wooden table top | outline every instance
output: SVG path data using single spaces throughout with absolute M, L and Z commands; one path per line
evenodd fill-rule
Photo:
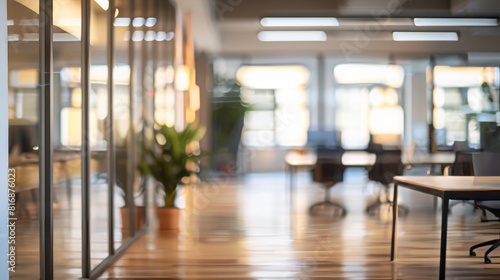
M 285 163 L 290 166 L 295 167 L 311 167 L 316 163 L 317 159 L 317 155 L 311 152 L 298 153 L 298 152 L 291 151 L 286 154 L 285 159 Z
M 376 155 L 372 153 L 370 153 L 363 151 L 348 151 L 343 154 L 342 159 L 342 163 L 344 166 L 351 167 L 369 167 L 374 165 L 376 160 Z
M 405 164 L 425 164 L 448 165 L 453 163 L 455 159 L 455 154 L 448 152 L 439 152 L 441 153 L 427 154 L 416 154 L 410 157 L 406 156 L 402 156 L 402 162 Z M 347 151 L 343 153 L 342 160 L 343 165 L 349 167 L 368 167 L 373 166 L 376 160 L 376 154 L 363 151 Z M 302 153 L 291 151 L 285 155 L 285 163 L 294 167 L 311 167 L 317 162 L 317 155 L 313 152 L 307 151 Z
M 500 191 L 500 176 L 395 176 L 394 181 L 407 184 L 444 191 L 466 191 L 470 190 L 479 191 Z
M 403 159 L 402 159 L 405 164 L 427 164 L 446 165 L 453 164 L 453 163 L 455 159 L 455 154 L 452 152 L 441 152 L 437 153 L 417 153 L 411 156 L 403 156 Z
M 368 167 L 374 164 L 376 159 L 376 155 L 374 154 L 362 151 L 348 151 L 343 153 L 342 158 L 342 164 L 349 167 Z M 317 157 L 315 153 L 310 152 L 300 153 L 294 152 L 290 152 L 286 154 L 285 159 L 286 164 L 295 167 L 311 167 L 317 162 Z

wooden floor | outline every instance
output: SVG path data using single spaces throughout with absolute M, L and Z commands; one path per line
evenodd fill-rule
M 324 211 L 315 216 L 307 215 L 307 207 L 324 198 L 321 187 L 310 182 L 309 174 L 301 174 L 291 202 L 284 174 L 250 174 L 236 180 L 213 180 L 201 187 L 186 189 L 182 229 L 178 232 L 159 232 L 153 228 L 127 251 L 123 257 L 104 273 L 100 279 L 438 279 L 440 217 L 432 211 L 432 197 L 406 190 L 402 191 L 402 202 L 410 207 L 410 215 L 400 218 L 399 259 L 394 263 L 389 261 L 391 224 L 389 212 L 385 209 L 375 216 L 367 216 L 363 211 L 368 199 L 378 190 L 375 184 L 367 183 L 363 171 L 347 170 L 346 181 L 332 189 L 332 195 L 337 197 L 348 207 L 347 217 L 333 217 L 333 213 Z M 478 257 L 468 257 L 468 246 L 491 239 L 498 238 L 499 223 L 480 223 L 480 214 L 473 212 L 471 207 L 460 205 L 453 208 L 453 214 L 449 217 L 447 279 L 500 279 L 500 257 L 500 250 L 493 253 L 492 264 L 484 264 L 481 256 L 486 249 L 477 250 Z
M 71 194 L 67 193 L 68 189 L 65 183 L 55 185 L 54 221 L 54 271 L 55 279 L 77 279 L 81 277 L 81 255 L 82 247 L 81 222 L 82 216 L 80 179 L 74 179 L 71 185 Z M 40 275 L 39 246 L 38 195 L 38 189 L 33 189 L 33 193 L 29 191 L 20 193 L 16 215 L 17 219 L 16 230 L 16 272 L 10 272 L 10 279 L 39 279 Z M 91 231 L 91 267 L 93 268 L 103 261 L 108 255 L 108 246 L 107 185 L 104 180 L 92 180 L 91 203 L 90 207 L 91 217 L 90 223 Z M 122 231 L 119 213 L 119 204 L 122 200 L 121 196 L 114 199 L 117 204 L 115 219 L 115 248 L 119 247 L 128 236 L 127 232 Z

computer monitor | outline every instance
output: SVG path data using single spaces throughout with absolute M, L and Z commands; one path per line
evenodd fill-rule
M 339 145 L 339 142 L 337 136 L 338 132 L 334 130 L 309 130 L 307 134 L 307 146 L 314 147 L 324 146 L 325 147 L 331 147 Z

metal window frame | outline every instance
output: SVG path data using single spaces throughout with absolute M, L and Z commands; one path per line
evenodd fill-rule
M 6 144 L 8 137 L 3 137 L 1 141 L 0 150 L 0 170 L 2 170 L 0 176 L 0 201 L 7 201 L 7 191 L 8 187 L 7 183 L 8 155 L 8 145 Z M 8 228 L 5 226 L 0 228 L 0 279 L 9 279 L 8 262 L 8 244 L 7 240 L 8 236 Z M 0 92 L 8 93 L 8 45 L 7 40 L 0 40 L 0 61 L 5 61 L 0 66 Z M 8 135 L 8 95 L 3 93 L 0 97 L 0 132 L 3 135 Z M 6 0 L 0 0 L 0 38 L 7 38 L 7 4 Z M 8 221 L 8 208 L 7 203 L 2 203 L 0 206 L 0 223 L 6 225 Z
M 53 0 L 40 0 L 39 5 L 39 35 L 40 91 L 40 123 L 39 128 L 40 142 L 39 195 L 40 199 L 39 208 L 40 242 L 40 279 L 54 279 L 53 268 L 54 267 L 53 258 L 53 167 L 53 80 Z
M 114 225 L 114 189 L 116 182 L 116 156 L 114 136 L 114 94 L 115 90 L 114 79 L 115 54 L 114 49 L 114 24 L 115 2 L 114 0 L 109 0 L 109 6 L 107 12 L 107 56 L 108 78 L 108 107 L 107 130 L 107 147 L 108 169 L 108 254 L 111 256 L 115 254 Z
M 82 101 L 82 130 L 81 153 L 81 185 L 82 225 L 82 278 L 89 278 L 91 271 L 90 232 L 90 152 L 89 129 L 89 123 L 90 71 L 90 27 L 91 5 L 91 0 L 81 0 L 81 18 L 82 22 L 81 29 L 81 79 Z

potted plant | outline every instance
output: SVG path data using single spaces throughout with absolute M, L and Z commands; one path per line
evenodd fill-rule
M 199 141 L 205 133 L 205 127 L 197 127 L 193 124 L 187 125 L 185 129 L 178 131 L 175 128 L 164 125 L 155 124 L 152 142 L 144 144 L 145 152 L 144 157 L 139 166 L 139 169 L 142 174 L 151 176 L 158 182 L 164 196 L 162 207 L 157 207 L 157 214 L 161 230 L 171 230 L 178 229 L 179 215 L 179 210 L 175 205 L 175 201 L 179 184 L 186 181 L 193 175 L 199 172 L 199 161 L 201 156 L 201 152 L 199 148 Z
M 128 196 L 127 198 L 128 190 L 127 186 L 128 176 L 129 172 L 125 172 L 128 168 L 128 160 L 131 160 L 128 157 L 128 151 L 125 146 L 117 146 L 116 151 L 116 185 L 119 189 L 117 190 L 119 195 L 123 198 L 124 205 L 120 208 L 122 227 L 123 230 L 130 230 L 129 219 L 129 213 L 131 209 L 135 216 L 134 222 L 136 230 L 139 230 L 142 225 L 144 221 L 145 210 L 144 206 L 128 205 Z

